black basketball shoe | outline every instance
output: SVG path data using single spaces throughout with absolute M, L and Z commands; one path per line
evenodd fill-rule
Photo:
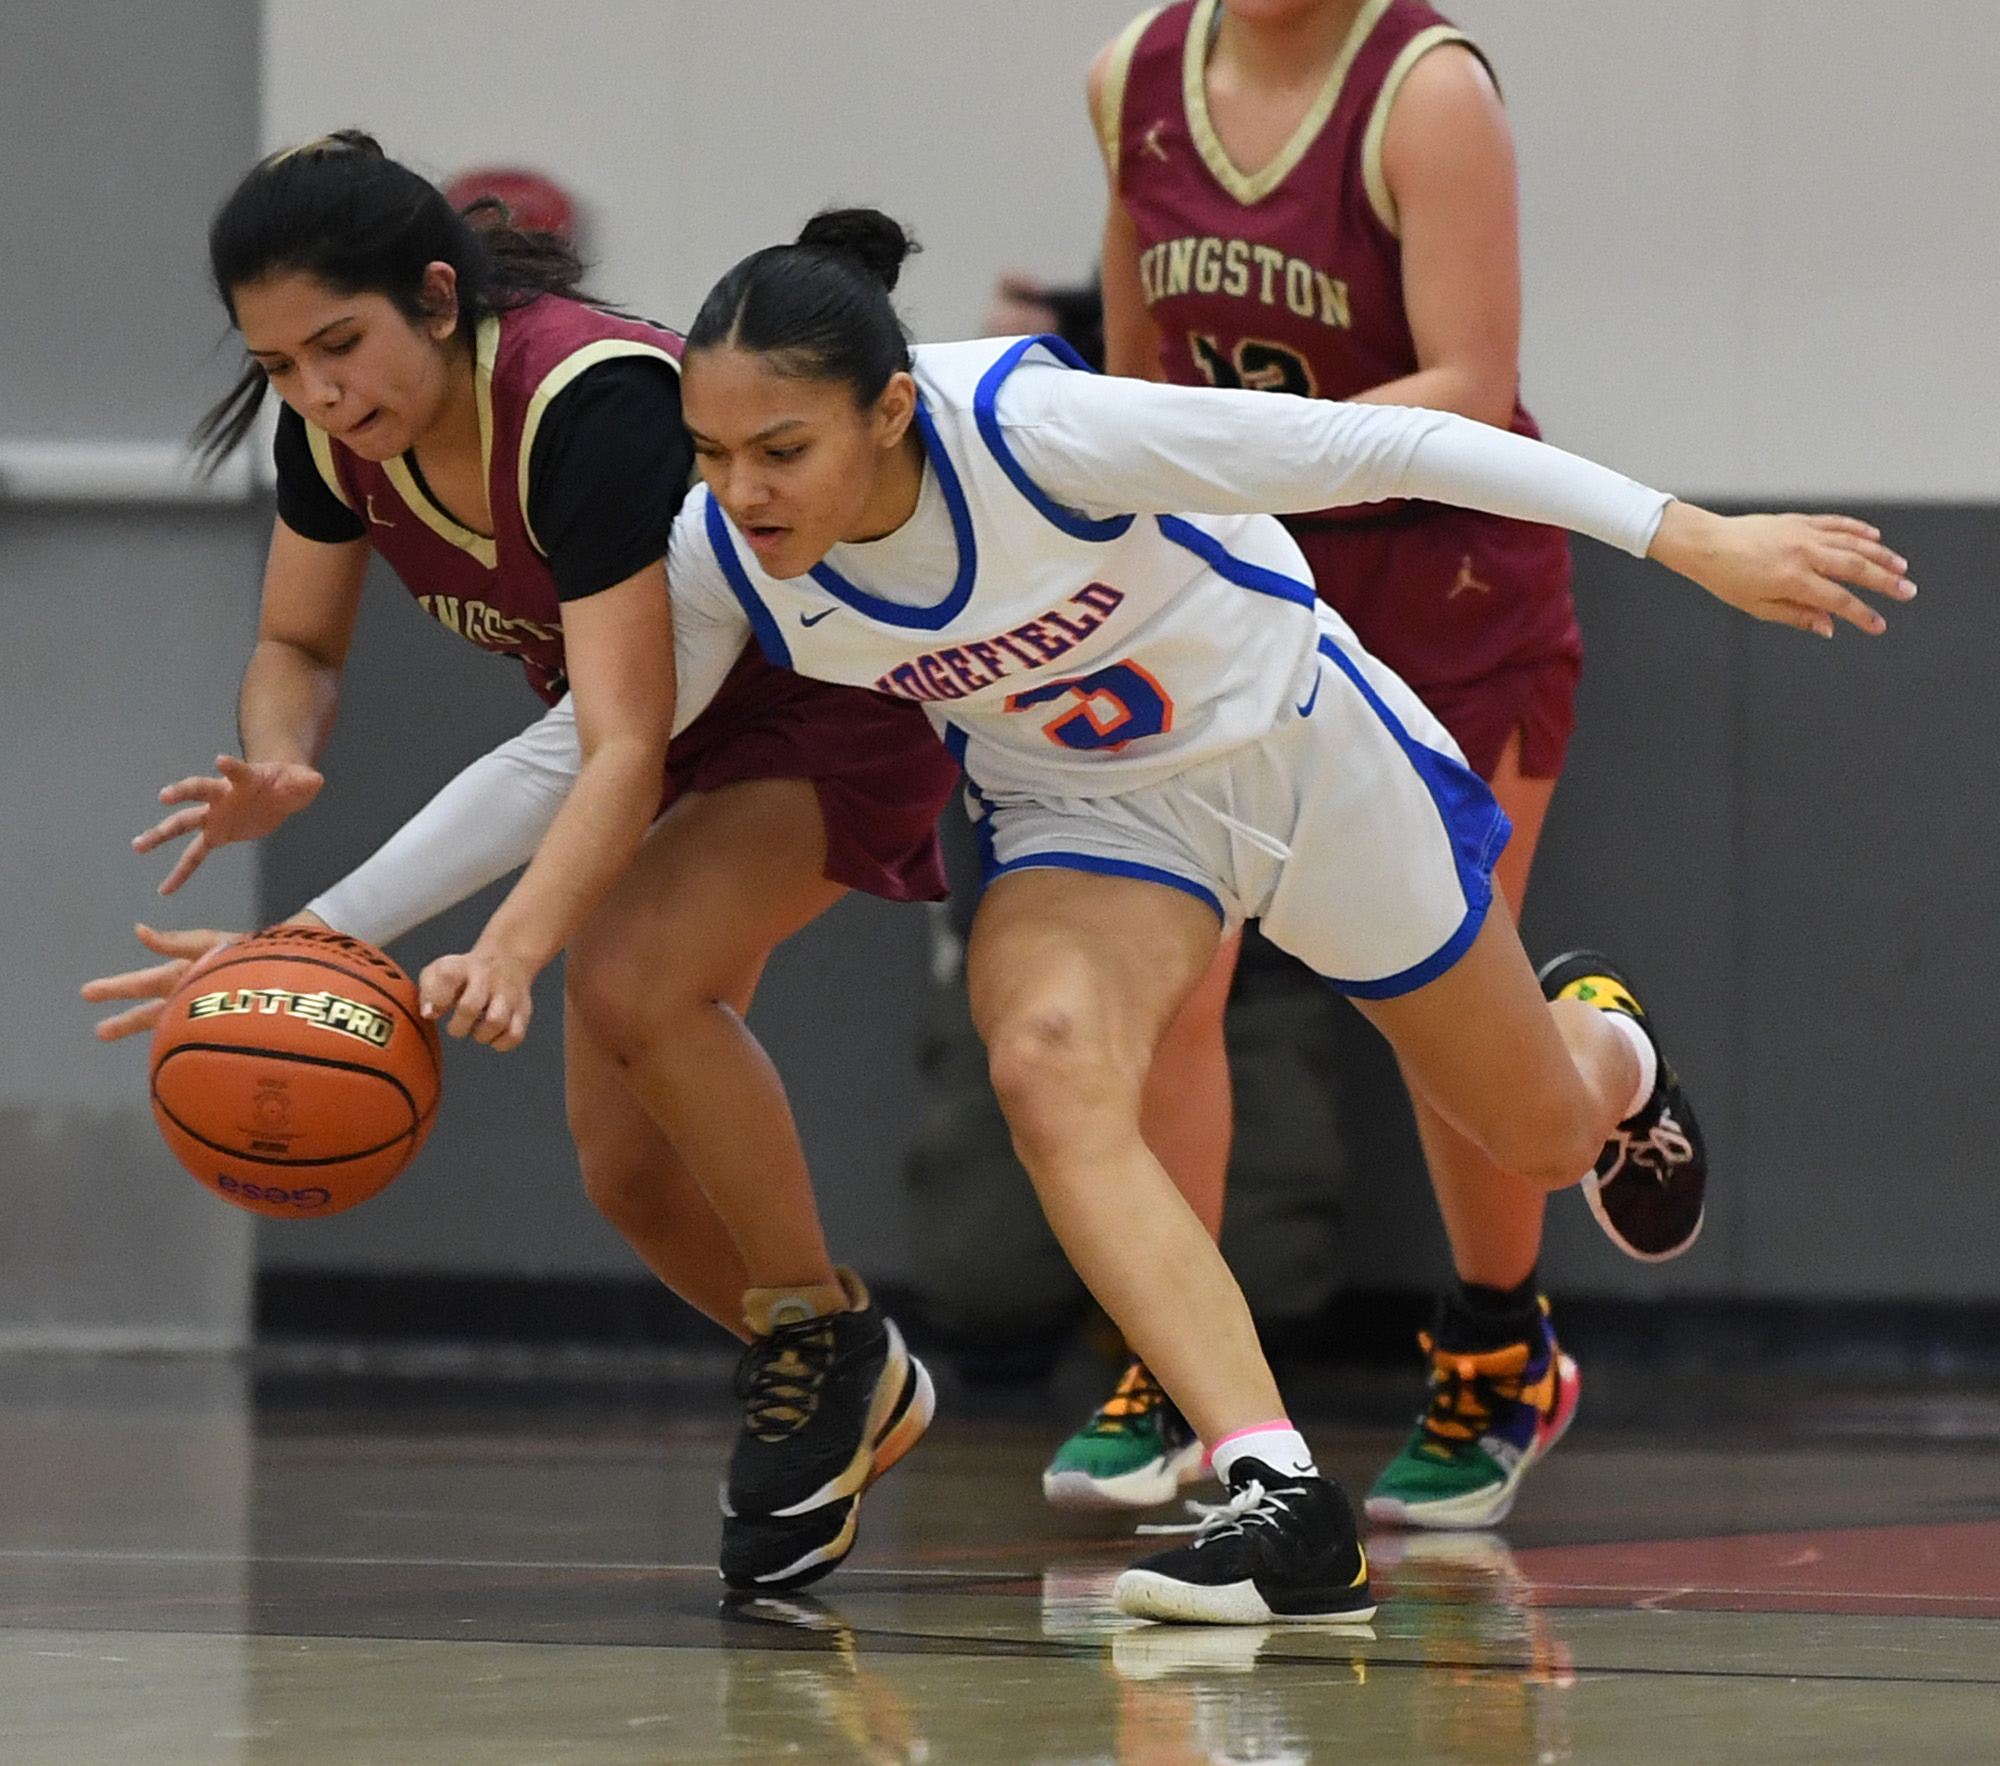
M 1191 1527 L 1138 1529 L 1142 1532 L 1192 1532 L 1190 1543 L 1141 1559 L 1117 1578 L 1111 1598 L 1128 1615 L 1157 1620 L 1235 1625 L 1320 1621 L 1360 1624 L 1376 1611 L 1352 1506 L 1338 1483 L 1319 1474 L 1281 1474 L 1247 1456 L 1231 1467 L 1228 1502 L 1187 1505 L 1200 1518 Z
M 1633 1018 L 1643 1029 L 1657 1056 L 1657 1076 L 1651 1096 L 1639 1112 L 1619 1123 L 1582 1185 L 1589 1206 L 1608 1237 L 1629 1256 L 1645 1262 L 1666 1261 L 1691 1248 L 1703 1224 L 1707 1165 L 1703 1137 L 1691 1107 L 1628 980 L 1600 953 L 1579 950 L 1555 958 L 1538 972 L 1545 998 L 1576 1000 Z
M 782 1301 L 760 1319 L 753 1301 L 750 1323 L 768 1327 L 748 1345 L 738 1366 L 735 1391 L 745 1404 L 745 1420 L 732 1454 L 723 1500 L 722 1578 L 734 1588 L 772 1590 L 801 1586 L 829 1573 L 853 1547 L 862 1492 L 914 1445 L 928 1426 L 936 1406 L 932 1382 L 922 1363 L 909 1354 L 894 1323 L 872 1305 L 859 1278 L 843 1268 L 839 1275 L 852 1309 L 790 1318 Z

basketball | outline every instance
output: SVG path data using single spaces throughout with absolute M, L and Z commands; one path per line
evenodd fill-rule
M 159 1129 L 178 1160 L 213 1193 L 240 1208 L 275 1218 L 315 1218 L 345 1211 L 379 1193 L 408 1165 L 430 1132 L 441 1093 L 441 1056 L 437 1028 L 421 1016 L 416 985 L 393 960 L 363 941 L 318 928 L 282 926 L 229 946 L 192 968 L 168 1001 L 151 1046 L 150 1098 Z

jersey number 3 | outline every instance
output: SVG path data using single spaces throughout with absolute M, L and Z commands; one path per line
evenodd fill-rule
M 1171 730 L 1174 704 L 1159 683 L 1147 671 L 1130 662 L 1120 662 L 1083 677 L 1047 683 L 1009 697 L 1006 710 L 1014 713 L 1074 697 L 1075 701 L 1044 726 L 1044 735 L 1069 750 L 1119 752 L 1131 741 Z

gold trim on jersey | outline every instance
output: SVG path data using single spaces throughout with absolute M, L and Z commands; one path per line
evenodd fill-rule
M 1109 180 L 1115 190 L 1120 162 L 1123 100 L 1131 62 L 1138 43 L 1148 27 L 1166 8 L 1161 4 L 1133 18 L 1114 40 L 1100 93 L 1099 111 L 1095 119 L 1101 153 L 1105 161 Z
M 443 540 L 466 552 L 488 570 L 497 569 L 497 551 L 494 539 L 467 528 L 445 512 L 421 489 L 403 456 L 381 463 L 385 474 L 410 511 Z M 481 473 L 490 499 L 492 435 L 492 374 L 501 334 L 499 316 L 491 314 L 481 321 L 475 338 L 474 388 L 481 444 Z
M 332 451 L 332 441 L 327 431 L 307 420 L 305 428 L 311 454 L 319 473 L 327 486 L 351 512 L 358 513 L 340 479 Z
M 587 343 L 561 360 L 538 384 L 526 407 L 517 460 L 517 490 L 522 524 L 534 549 L 544 557 L 548 554 L 535 533 L 529 511 L 530 465 L 534 440 L 549 404 L 583 372 L 605 361 L 621 357 L 640 356 L 657 357 L 678 375 L 681 364 L 665 349 L 632 339 L 608 338 Z
M 1339 51 L 1318 96 L 1288 142 L 1271 161 L 1254 174 L 1244 174 L 1230 158 L 1213 125 L 1206 102 L 1205 71 L 1220 0 L 1197 0 L 1189 21 L 1183 56 L 1183 100 L 1191 136 L 1204 164 L 1229 195 L 1244 206 L 1256 204 L 1277 189 L 1305 157 L 1335 109 L 1354 59 L 1393 0 L 1366 0 Z
M 1432 50 L 1450 43 L 1462 44 L 1484 63 L 1486 58 L 1464 33 L 1446 24 L 1430 27 L 1413 37 L 1394 60 L 1381 85 L 1364 136 L 1361 158 L 1365 190 L 1376 216 L 1392 237 L 1400 237 L 1399 215 L 1383 169 L 1382 156 L 1391 110 L 1401 87 L 1418 62 Z

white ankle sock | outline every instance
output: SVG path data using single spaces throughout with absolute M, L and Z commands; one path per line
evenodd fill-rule
M 1658 1056 L 1650 1039 L 1637 1020 L 1624 1011 L 1607 1011 L 1603 1014 L 1610 1023 L 1627 1041 L 1638 1060 L 1640 1072 L 1639 1081 L 1631 1100 L 1621 1114 L 1619 1122 L 1626 1121 L 1643 1109 L 1651 1097 L 1658 1078 Z
M 1217 1477 L 1227 1486 L 1231 1468 L 1238 1460 L 1246 1457 L 1260 1461 L 1276 1472 L 1287 1475 L 1309 1475 L 1317 1472 L 1311 1453 L 1302 1436 L 1287 1419 L 1280 1418 L 1236 1431 L 1220 1440 L 1210 1451 L 1210 1463 Z

